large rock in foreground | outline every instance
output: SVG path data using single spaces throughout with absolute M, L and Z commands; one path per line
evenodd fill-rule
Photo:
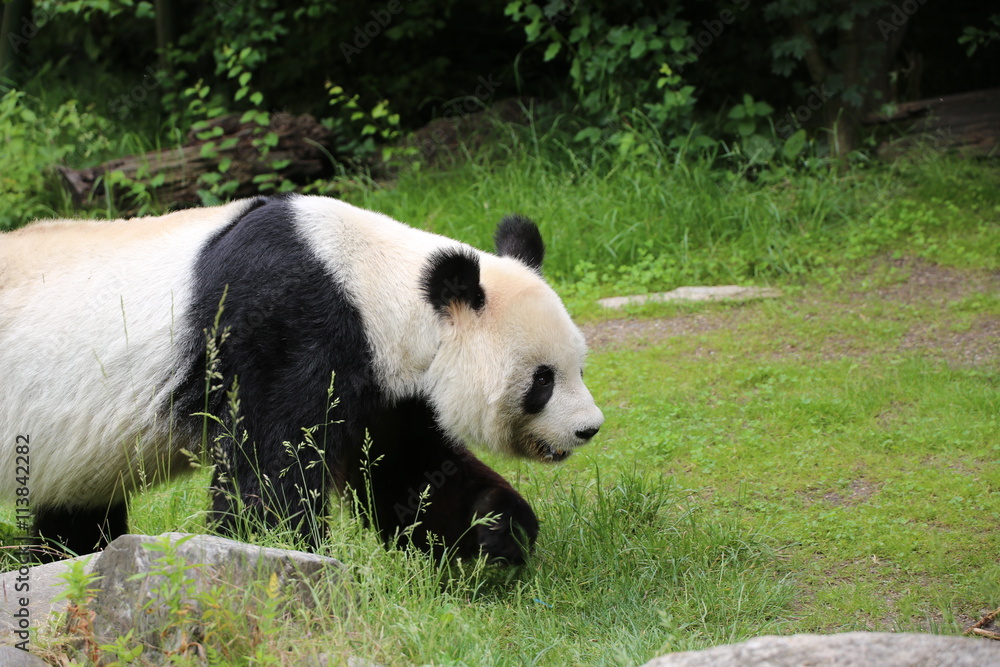
M 690 651 L 664 655 L 646 663 L 645 667 L 744 667 L 750 665 L 773 667 L 827 666 L 834 667 L 984 667 L 990 665 L 1000 665 L 1000 643 L 987 640 L 926 634 L 853 632 L 831 635 L 762 636 L 739 644 L 721 646 L 699 651 Z
M 142 657 L 149 662 L 158 653 L 165 656 L 203 650 L 209 634 L 250 638 L 253 633 L 266 632 L 267 621 L 303 606 L 324 608 L 324 613 L 341 614 L 351 602 L 351 588 L 345 566 L 337 560 L 309 553 L 260 547 L 214 536 L 170 533 L 157 537 L 126 535 L 115 539 L 95 562 L 94 572 L 101 577 L 90 609 L 94 612 L 93 631 L 98 643 L 108 643 L 129 632 L 146 647 Z

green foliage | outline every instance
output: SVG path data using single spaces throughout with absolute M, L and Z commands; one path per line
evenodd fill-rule
M 401 137 L 400 116 L 390 110 L 388 100 L 379 101 L 369 111 L 363 107 L 358 94 L 349 97 L 341 86 L 327 82 L 326 86 L 329 98 L 329 106 L 335 111 L 321 122 L 335 133 L 336 140 L 335 151 L 346 156 L 354 168 L 363 168 L 371 164 L 378 157 L 384 165 L 395 165 L 402 158 L 413 156 L 418 150 L 414 147 L 407 148 L 395 145 Z
M 60 576 L 65 582 L 64 590 L 54 598 L 55 602 L 67 600 L 67 633 L 82 643 L 82 653 L 91 663 L 96 664 L 100 650 L 94 639 L 93 614 L 89 607 L 98 589 L 95 585 L 100 578 L 94 571 L 86 572 L 86 567 L 90 558 L 70 560 L 65 571 Z
M 971 58 L 977 50 L 991 45 L 1000 41 L 1000 13 L 991 15 L 988 19 L 990 26 L 986 30 L 972 26 L 968 26 L 963 29 L 963 33 L 958 40 L 959 44 L 966 45 L 966 53 Z
M 116 26 L 122 26 L 134 21 L 152 31 L 155 14 L 153 3 L 145 0 L 62 0 L 33 0 L 35 18 L 45 18 L 40 24 L 51 23 L 59 25 L 60 37 L 66 43 L 82 43 L 84 53 L 91 62 L 97 62 L 103 59 L 109 52 L 114 51 L 114 46 L 119 37 L 114 30 L 97 31 L 93 29 L 94 24 L 105 25 L 109 23 Z
M 583 114 L 593 124 L 577 132 L 575 140 L 586 140 L 593 144 L 608 142 L 625 155 L 632 153 L 634 147 L 644 150 L 642 141 L 647 134 L 633 127 L 623 115 L 633 110 L 641 111 L 658 130 L 677 138 L 673 147 L 679 147 L 694 130 L 695 87 L 683 81 L 678 69 L 698 59 L 689 48 L 688 22 L 680 18 L 681 4 L 671 3 L 666 9 L 657 3 L 640 3 L 630 14 L 630 20 L 618 22 L 604 3 L 549 2 L 543 6 L 521 0 L 513 0 L 506 5 L 505 14 L 524 26 L 527 43 L 545 45 L 544 61 L 560 58 L 568 64 L 570 84 Z
M 20 90 L 8 90 L 0 95 L 0 147 L 3 157 L 0 173 L 0 230 L 18 227 L 36 218 L 53 216 L 64 201 L 56 195 L 61 189 L 55 169 L 58 165 L 87 160 L 110 149 L 112 145 L 109 137 L 111 125 L 107 120 L 81 108 L 76 101 L 65 102 L 53 109 L 41 110 L 37 102 Z
M 727 122 L 722 129 L 739 137 L 748 137 L 757 133 L 765 127 L 770 116 L 774 110 L 770 105 L 762 101 L 755 101 L 751 95 L 744 94 L 742 103 L 731 108 L 727 115 Z

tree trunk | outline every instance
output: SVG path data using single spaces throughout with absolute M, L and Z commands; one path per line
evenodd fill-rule
M 156 32 L 157 45 L 159 56 L 159 66 L 161 71 L 169 71 L 169 61 L 167 57 L 168 48 L 175 42 L 175 25 L 174 4 L 173 0 L 155 0 Z
M 866 14 L 857 14 L 851 17 L 849 26 L 837 31 L 837 60 L 828 62 L 824 59 L 814 31 L 805 14 L 791 17 L 789 21 L 793 33 L 807 44 L 803 58 L 811 78 L 820 90 L 825 90 L 825 84 L 836 75 L 842 80 L 841 89 L 824 99 L 823 122 L 828 131 L 827 140 L 830 154 L 844 166 L 850 153 L 859 146 L 861 122 L 864 115 L 879 105 L 889 101 L 891 96 L 890 75 L 895 55 L 901 44 L 909 22 L 901 21 L 892 14 L 900 10 L 894 5 Z M 843 0 L 839 5 L 844 12 L 856 0 Z

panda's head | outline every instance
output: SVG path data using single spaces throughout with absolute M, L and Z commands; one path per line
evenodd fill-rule
M 521 216 L 506 216 L 496 231 L 496 256 L 462 248 L 439 250 L 429 258 L 423 277 L 424 294 L 440 321 L 441 344 L 426 376 L 428 397 L 436 412 L 440 427 L 454 439 L 484 445 L 499 453 L 548 461 L 560 461 L 596 434 L 604 419 L 582 379 L 586 348 L 582 334 L 572 322 L 561 301 L 540 274 L 544 248 L 536 225 Z

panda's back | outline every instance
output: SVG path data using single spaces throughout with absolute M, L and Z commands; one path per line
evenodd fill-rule
M 0 237 L 0 418 L 7 441 L 21 433 L 31 435 L 33 496 L 69 502 L 78 497 L 116 497 L 142 480 L 151 481 L 155 470 L 182 464 L 176 452 L 193 444 L 175 441 L 184 435 L 174 427 L 173 416 L 201 409 L 204 380 L 205 329 L 210 327 L 225 287 L 230 315 L 243 314 L 236 327 L 269 314 L 267 299 L 281 305 L 289 332 L 316 323 L 315 311 L 326 311 L 331 346 L 347 351 L 337 365 L 356 364 L 343 375 L 397 398 L 412 394 L 437 345 L 437 324 L 417 288 L 425 259 L 436 249 L 460 244 L 333 199 L 292 195 L 239 201 L 220 207 L 184 210 L 164 216 L 109 222 L 79 221 L 40 222 Z M 14 451 L 5 440 L 0 449 L 0 466 L 12 470 Z M 6 477 L 0 484 L 0 497 L 10 497 L 13 488 Z M 121 478 L 121 470 L 148 469 L 130 479 Z M 228 275 L 243 279 L 241 287 L 227 287 Z M 233 334 L 257 335 L 249 326 Z M 295 294 L 294 304 L 280 294 Z

